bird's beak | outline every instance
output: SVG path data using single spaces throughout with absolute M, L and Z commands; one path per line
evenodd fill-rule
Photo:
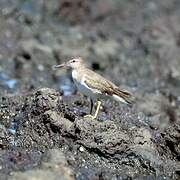
M 58 65 L 56 65 L 52 66 L 52 69 L 55 70 L 58 68 L 67 68 L 69 66 L 65 63 L 62 64 Z

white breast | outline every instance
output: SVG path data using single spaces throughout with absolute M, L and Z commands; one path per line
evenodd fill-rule
M 74 70 L 73 72 L 72 70 L 72 77 L 75 84 L 80 92 L 87 96 L 91 97 L 93 99 L 97 97 L 98 95 L 99 93 L 100 95 L 100 91 L 99 91 L 95 89 L 90 88 L 86 85 L 85 80 L 86 76 L 85 78 L 86 75 L 81 76 L 83 77 L 78 78 L 78 72 Z
M 78 74 L 76 70 L 72 70 L 72 76 L 73 80 L 78 78 Z

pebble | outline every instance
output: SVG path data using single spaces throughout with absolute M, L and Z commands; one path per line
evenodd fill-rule
M 81 146 L 79 149 L 80 152 L 84 152 L 85 151 L 84 147 Z

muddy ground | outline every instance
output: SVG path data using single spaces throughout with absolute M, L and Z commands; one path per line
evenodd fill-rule
M 0 179 L 30 179 L 59 179 L 68 180 L 73 179 L 84 180 L 99 179 L 103 180 L 116 179 L 180 179 L 180 173 L 180 46 L 180 0 L 153 0 L 149 1 L 143 0 L 127 1 L 119 0 L 94 0 L 90 1 L 76 0 L 55 0 L 51 1 L 21 0 L 0 0 L 0 122 Z M 52 65 L 58 64 L 74 56 L 82 56 L 90 67 L 118 85 L 131 91 L 136 96 L 136 102 L 132 107 L 108 101 L 103 101 L 103 106 L 97 120 L 84 119 L 83 116 L 89 112 L 89 99 L 78 93 L 74 85 L 69 72 L 61 71 L 52 71 Z

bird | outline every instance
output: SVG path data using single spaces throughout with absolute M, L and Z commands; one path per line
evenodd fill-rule
M 78 90 L 83 94 L 89 97 L 90 97 L 91 106 L 90 108 L 90 112 L 89 114 L 84 116 L 85 118 L 96 119 L 98 115 L 101 105 L 102 104 L 101 99 L 107 99 L 109 98 L 119 102 L 122 102 L 126 104 L 131 105 L 134 100 L 134 96 L 128 91 L 120 88 L 112 82 L 99 74 L 88 68 L 87 67 L 85 62 L 83 58 L 79 57 L 71 59 L 70 60 L 66 62 L 59 65 L 55 65 L 54 64 L 53 69 L 62 68 L 67 68 L 71 69 L 72 74 L 72 78 Z M 92 114 L 93 107 L 95 101 L 97 101 L 97 107 L 93 116 Z

